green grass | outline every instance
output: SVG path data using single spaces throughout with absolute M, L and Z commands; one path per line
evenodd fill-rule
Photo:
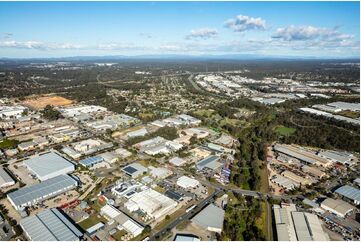
M 3 149 L 8 149 L 15 148 L 19 142 L 16 140 L 5 139 L 1 141 L 0 144 L 0 148 Z
M 280 125 L 276 127 L 275 131 L 279 134 L 284 136 L 288 136 L 292 134 L 296 131 L 296 129 L 283 126 L 284 125 Z
M 92 226 L 100 222 L 106 223 L 108 221 L 105 218 L 100 216 L 99 219 L 97 215 L 98 214 L 93 214 L 95 215 L 92 215 L 88 218 L 79 223 L 79 226 L 85 230 L 86 230 Z
M 111 236 L 117 241 L 122 241 L 122 235 L 123 237 L 126 233 L 126 231 L 124 230 L 120 230 L 122 231 L 118 231 L 112 235 Z
M 267 215 L 268 217 L 267 210 L 267 203 L 265 202 L 260 202 L 261 204 L 262 214 L 261 216 L 257 218 L 255 223 L 257 227 L 261 230 L 266 237 L 266 239 L 268 234 L 267 221 Z

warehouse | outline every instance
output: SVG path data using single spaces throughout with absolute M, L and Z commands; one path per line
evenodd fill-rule
M 15 209 L 20 210 L 24 209 L 25 207 L 34 205 L 44 200 L 49 199 L 74 188 L 78 185 L 77 181 L 67 175 L 59 175 L 61 176 L 54 177 L 37 184 L 21 188 L 15 191 L 8 194 L 7 197 L 10 202 L 14 207 Z
M 360 190 L 355 188 L 348 185 L 343 185 L 345 186 L 339 187 L 339 188 L 335 190 L 335 194 L 336 193 L 346 198 L 351 200 L 357 205 L 361 204 L 360 203 Z
M 144 128 L 143 128 L 133 131 L 127 133 L 127 137 L 130 138 L 145 136 L 147 133 L 148 135 L 148 131 Z
M 142 175 L 143 175 L 143 173 L 147 172 L 147 168 L 138 163 L 133 163 L 123 168 L 122 171 L 124 172 L 129 176 L 133 178 L 136 178 Z
M 330 212 L 338 216 L 343 218 L 353 211 L 356 208 L 344 201 L 339 199 L 335 200 L 336 199 L 326 198 L 321 204 L 321 208 Z
M 283 172 L 282 171 L 281 175 L 294 181 L 297 183 L 301 184 L 302 185 L 308 185 L 312 183 L 312 181 L 311 180 L 300 176 L 290 171 L 287 170 Z
M 152 177 L 158 179 L 163 179 L 173 174 L 174 173 L 170 170 L 166 168 L 160 167 L 156 167 L 158 168 L 151 166 L 147 167 L 149 168 L 149 172 Z
M 222 146 L 212 143 L 208 143 L 207 145 L 207 149 L 208 147 L 209 149 L 218 153 L 222 153 L 235 154 L 235 150 L 233 149 L 226 148 Z
M 122 212 L 120 211 L 119 210 L 120 214 L 118 215 L 113 219 L 118 223 L 117 229 L 122 230 L 124 229 L 126 231 L 134 237 L 135 237 L 141 234 L 144 228 L 144 227 L 131 218 Z
M 121 157 L 119 158 L 126 158 L 132 155 L 132 153 L 127 150 L 123 148 L 119 148 L 115 150 L 115 153 Z
M 110 151 L 109 152 L 105 152 L 98 155 L 98 156 L 103 158 L 105 162 L 109 163 L 110 164 L 114 163 L 118 161 L 118 154 L 114 152 Z
M 174 201 L 166 196 L 150 188 L 149 188 L 137 193 L 128 200 L 124 205 L 129 211 L 134 212 L 140 209 L 142 211 L 148 215 L 152 219 L 158 219 L 167 215 L 173 213 L 178 204 L 178 203 Z
M 184 159 L 177 157 L 173 157 L 173 158 L 169 160 L 169 164 L 170 163 L 176 166 L 181 166 L 187 163 L 186 162 Z
M 69 173 L 74 171 L 75 169 L 74 165 L 70 162 L 58 154 L 54 152 L 50 152 L 45 154 L 25 160 L 23 163 L 31 173 L 32 173 L 41 181 L 43 181 L 60 175 Z
M 322 171 L 316 167 L 304 165 L 303 167 L 302 165 L 302 171 L 312 175 L 312 176 L 316 177 L 320 179 L 326 176 L 326 173 Z
M 36 143 L 32 141 L 28 141 L 26 142 L 21 143 L 18 145 L 18 149 L 21 151 L 27 151 L 33 149 L 37 146 L 37 143 Z
M 63 215 L 57 208 L 51 208 L 53 209 L 48 209 L 37 214 L 23 219 L 20 221 L 20 225 L 24 232 L 27 237 L 32 241 L 79 241 L 83 234 L 80 230 L 75 227 L 70 220 Z
M 225 212 L 224 210 L 218 207 L 213 204 L 210 204 L 198 213 L 195 217 L 191 219 L 192 222 L 198 226 L 209 231 L 214 232 L 220 233 L 222 232 L 224 216 Z
M 313 164 L 318 166 L 327 167 L 332 164 L 332 162 L 313 153 L 300 147 L 298 147 L 291 145 L 280 144 L 276 144 L 275 146 L 274 144 L 274 150 L 277 152 L 282 153 L 300 160 L 309 164 Z
M 177 183 L 177 185 L 185 189 L 192 188 L 194 188 L 198 186 L 199 185 L 199 181 L 195 179 L 185 176 L 181 176 L 183 177 L 178 178 Z
M 0 188 L 2 188 L 14 185 L 15 183 L 15 182 L 12 178 L 7 172 L 4 168 L 0 167 Z
M 331 161 L 331 162 L 335 162 L 340 163 L 346 165 L 350 165 L 354 162 L 352 162 L 353 155 L 345 152 L 330 151 L 326 150 L 327 151 L 320 151 L 318 154 L 318 155 Z
M 103 157 L 99 156 L 92 156 L 94 157 L 90 157 L 80 160 L 79 163 L 80 164 L 85 167 L 90 169 L 94 169 L 102 167 L 106 167 L 110 165 L 105 162 L 104 161 Z
M 321 222 L 316 215 L 310 213 L 302 212 L 298 212 L 294 204 L 282 204 L 282 206 L 276 205 L 273 206 L 274 217 L 276 228 L 278 241 L 325 241 L 329 240 L 327 234 L 323 231 L 322 227 Z
M 222 163 L 218 162 L 220 159 L 220 157 L 218 156 L 211 155 L 207 157 L 206 158 L 201 160 L 197 162 L 196 166 L 198 170 L 202 170 L 206 168 L 213 170 L 215 170 L 219 169 L 222 165 Z
M 271 182 L 272 182 L 283 188 L 287 191 L 290 191 L 296 188 L 297 187 L 299 187 L 299 183 L 297 183 L 289 179 L 278 175 L 274 175 L 274 177 L 272 177 Z

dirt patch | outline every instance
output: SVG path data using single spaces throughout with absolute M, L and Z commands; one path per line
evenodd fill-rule
M 48 105 L 57 106 L 67 106 L 72 104 L 74 102 L 73 101 L 60 96 L 43 96 L 45 97 L 41 97 L 30 99 L 28 99 L 24 101 L 23 102 L 24 105 L 37 110 L 42 109 L 46 106 Z

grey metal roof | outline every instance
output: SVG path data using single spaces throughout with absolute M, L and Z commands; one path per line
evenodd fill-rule
M 217 161 L 221 158 L 220 157 L 211 155 L 202 160 L 198 162 L 197 163 L 197 167 L 200 171 L 201 170 L 206 167 L 210 168 L 211 169 L 215 169 L 219 168 L 222 164 L 219 162 Z
M 24 161 L 23 163 L 38 176 L 40 177 L 45 176 L 54 172 L 65 169 L 70 167 L 74 167 L 74 165 L 64 158 L 54 152 L 50 152 Z
M 195 223 L 201 227 L 207 229 L 208 227 L 222 229 L 225 211 L 222 209 L 212 204 L 209 204 L 209 205 L 196 215 L 191 221 Z
M 344 164 L 350 161 L 352 157 L 350 157 L 350 155 L 346 153 L 340 152 L 331 151 L 325 150 L 327 151 L 320 151 L 319 154 L 321 156 L 328 157 L 326 158 L 332 159 Z
M 39 214 L 28 217 L 21 220 L 20 224 L 23 229 L 27 234 L 31 240 L 36 241 L 74 241 L 78 240 L 83 234 L 61 213 L 56 208 L 52 208 L 41 212 Z
M 12 182 L 14 181 L 8 173 L 2 168 L 0 168 L 0 186 L 5 183 Z
M 20 206 L 26 203 L 31 202 L 38 199 L 46 196 L 54 192 L 53 196 L 58 191 L 62 190 L 70 186 L 76 186 L 77 182 L 74 179 L 67 175 L 60 175 L 55 177 L 54 177 L 37 184 L 30 186 L 21 188 L 15 191 L 10 193 L 7 195 L 13 202 L 16 206 Z
M 293 222 L 295 227 L 297 238 L 300 241 L 311 241 L 313 240 L 311 235 L 306 221 L 305 216 L 303 212 L 292 212 Z
M 89 157 L 79 161 L 80 164 L 87 167 L 104 161 L 104 158 L 99 156 L 92 156 L 94 157 Z
M 335 192 L 341 195 L 350 199 L 355 200 L 359 202 L 360 202 L 360 190 L 355 188 L 348 185 L 345 185 L 335 190 Z

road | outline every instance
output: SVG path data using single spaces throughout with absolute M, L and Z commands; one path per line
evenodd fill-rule
M 213 198 L 222 192 L 222 191 L 218 189 L 215 191 L 209 196 L 205 199 L 198 203 L 196 207 L 192 210 L 182 216 L 181 216 L 176 219 L 159 231 L 150 236 L 150 241 L 154 241 L 158 238 L 159 238 L 175 227 L 180 223 L 183 221 L 188 220 L 203 209 L 206 205 L 208 205 Z

